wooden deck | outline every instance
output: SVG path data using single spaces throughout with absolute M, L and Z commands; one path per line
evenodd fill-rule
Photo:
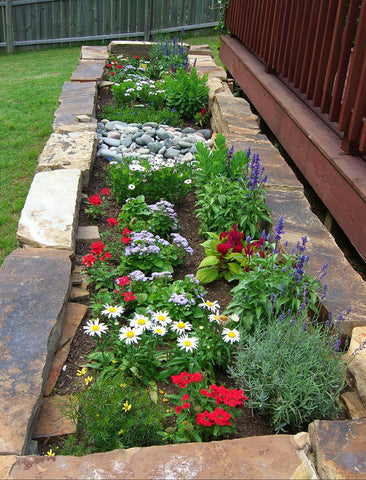
M 330 212 L 361 256 L 366 262 L 366 161 L 360 157 L 344 154 L 341 149 L 342 141 L 339 136 L 275 75 L 266 73 L 264 65 L 237 40 L 229 36 L 222 36 L 220 48 L 220 59 L 286 151 Z

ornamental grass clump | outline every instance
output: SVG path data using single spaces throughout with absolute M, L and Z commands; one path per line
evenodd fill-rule
M 243 337 L 229 372 L 239 388 L 243 388 L 248 394 L 247 406 L 257 413 L 263 415 L 276 432 L 305 428 L 307 424 L 317 419 L 337 418 L 341 409 L 338 397 L 345 385 L 346 375 L 346 365 L 339 350 L 341 334 L 339 322 L 319 323 L 316 317 L 310 320 L 305 309 L 297 313 L 273 317 L 267 325 L 257 324 L 250 335 Z

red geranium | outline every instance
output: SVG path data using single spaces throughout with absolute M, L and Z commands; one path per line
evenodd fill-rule
M 101 194 L 108 196 L 110 195 L 110 189 L 108 188 L 104 188 L 101 190 Z
M 138 55 L 134 55 L 134 59 L 137 60 L 141 59 L 140 58 Z
M 84 256 L 82 262 L 83 265 L 84 263 L 87 267 L 91 267 L 94 264 L 97 259 L 97 257 L 92 254 L 87 254 L 89 255 Z
M 124 301 L 128 302 L 132 301 L 136 299 L 136 296 L 132 293 L 134 292 L 131 291 L 127 292 L 122 292 L 122 294 Z
M 99 258 L 101 259 L 99 260 L 103 261 L 112 257 L 111 253 L 109 252 L 107 252 Z
M 109 225 L 113 227 L 114 226 L 118 225 L 119 221 L 118 223 L 118 220 L 113 217 L 109 218 L 108 217 L 107 221 L 109 224 Z
M 120 286 L 130 285 L 130 280 L 128 276 L 124 276 L 116 279 L 116 283 Z
M 185 371 L 186 372 L 183 372 L 178 375 L 173 375 L 171 376 L 173 383 L 177 385 L 181 388 L 186 388 L 186 385 L 190 383 L 202 381 L 202 373 L 198 372 L 191 374 Z
M 89 200 L 90 204 L 94 205 L 95 206 L 100 206 L 102 202 L 102 200 L 99 194 L 95 194 L 91 196 L 90 195 Z
M 104 252 L 105 246 L 102 241 L 98 241 L 100 242 L 93 242 L 91 246 L 91 252 L 94 254 L 99 256 L 100 255 Z

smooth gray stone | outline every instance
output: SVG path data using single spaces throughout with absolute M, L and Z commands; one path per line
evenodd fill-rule
M 147 144 L 147 147 L 150 151 L 151 152 L 156 154 L 160 151 L 163 146 L 163 144 L 159 142 L 151 142 Z
M 111 147 L 118 147 L 121 143 L 119 139 L 117 139 L 105 137 L 106 138 L 103 138 L 104 143 L 110 146 Z
M 167 148 L 164 144 L 163 146 L 158 152 L 159 155 L 164 155 L 164 154 L 167 149 Z
M 178 144 L 183 148 L 191 148 L 192 146 L 192 142 L 187 141 L 184 139 L 179 139 L 179 143 Z
M 156 122 L 147 122 L 143 124 L 142 127 L 142 128 L 146 127 L 150 127 L 155 129 L 159 126 L 158 125 Z
M 156 132 L 156 136 L 161 140 L 165 140 L 169 138 L 170 136 L 170 134 L 166 131 L 162 129 L 158 129 Z
M 132 141 L 131 137 L 127 137 L 122 139 L 121 138 L 120 145 L 126 147 L 130 147 L 132 143 Z
M 143 155 L 147 155 L 151 156 L 149 155 L 150 153 L 150 149 L 146 148 L 141 148 L 140 150 L 139 148 L 138 154 L 142 157 Z
M 199 133 L 203 135 L 206 140 L 209 140 L 210 139 L 212 135 L 212 131 L 209 129 L 201 129 L 196 132 L 197 133 Z
M 178 151 L 176 149 L 172 148 L 168 148 L 163 154 L 165 158 L 176 158 L 178 155 Z
M 182 132 L 183 133 L 189 134 L 190 133 L 194 133 L 195 131 L 194 129 L 190 127 L 187 127 L 183 129 Z
M 198 152 L 196 145 L 193 145 L 190 150 L 190 152 L 194 155 L 196 155 Z
M 142 139 L 143 138 L 139 137 L 135 139 L 135 143 L 140 146 L 146 145 L 145 144 Z
M 142 129 L 142 124 L 140 123 L 129 123 L 128 126 L 130 127 L 134 127 L 140 129 Z
M 116 161 L 121 162 L 123 158 L 121 154 L 119 153 L 108 150 L 101 150 L 98 154 L 109 161 Z
M 173 146 L 173 142 L 172 139 L 169 138 L 164 141 L 164 145 L 168 148 L 171 148 Z
M 156 133 L 156 130 L 152 128 L 146 127 L 146 131 L 145 129 L 144 132 L 147 136 L 148 135 L 152 137 L 155 137 Z M 143 128 L 144 130 L 144 127 Z
M 143 134 L 141 138 L 141 140 L 145 146 L 146 145 L 149 143 L 153 142 L 154 140 L 150 135 L 144 134 Z
M 136 133 L 131 136 L 133 137 L 131 137 L 133 141 L 137 140 L 135 139 L 141 137 L 143 134 L 143 132 L 139 131 L 137 132 Z
M 180 153 L 184 155 L 190 151 L 190 148 L 182 148 L 180 152 Z
M 105 129 L 109 131 L 110 131 L 114 130 L 119 129 L 117 130 L 127 127 L 127 123 L 120 121 L 112 121 L 105 124 Z

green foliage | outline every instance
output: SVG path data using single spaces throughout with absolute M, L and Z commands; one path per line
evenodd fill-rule
M 125 377 L 123 373 L 101 379 L 97 379 L 90 389 L 85 389 L 70 399 L 70 403 L 65 412 L 77 425 L 77 432 L 68 436 L 63 445 L 62 450 L 62 455 L 72 455 L 81 456 L 89 453 L 104 452 L 116 449 L 140 446 L 158 445 L 162 443 L 161 437 L 156 433 L 164 427 L 163 419 L 165 410 L 161 402 L 152 400 L 153 384 L 150 389 L 145 387 L 139 387 Z
M 188 47 L 181 42 L 176 36 L 172 38 L 159 35 L 154 38 L 154 43 L 152 43 L 149 54 L 149 61 L 147 66 L 147 70 L 151 78 L 161 78 L 163 75 L 171 70 L 175 71 L 181 68 L 186 68 L 188 63 L 187 57 L 188 53 Z
M 176 213 L 174 211 L 174 205 L 165 201 L 156 202 L 158 203 L 149 206 L 145 201 L 145 197 L 142 194 L 141 196 L 128 198 L 122 208 L 118 217 L 120 228 L 121 229 L 126 227 L 135 231 L 138 231 L 147 229 L 156 235 L 159 235 L 165 238 L 173 231 L 177 230 L 178 224 Z
M 243 339 L 238 349 L 234 364 L 229 370 L 237 385 L 245 390 L 249 396 L 248 407 L 265 416 L 276 432 L 285 431 L 289 428 L 303 428 L 315 419 L 335 418 L 340 410 L 338 398 L 345 384 L 346 368 L 341 353 L 335 350 L 333 342 L 334 332 L 315 321 L 309 322 L 305 311 L 291 318 L 274 318 L 266 327 L 258 326 L 250 336 Z
M 110 88 L 118 106 L 128 105 L 131 109 L 135 102 L 144 103 L 157 110 L 162 108 L 165 100 L 165 95 L 164 84 L 160 81 L 155 82 L 146 77 L 141 77 L 128 79 L 119 84 L 115 84 Z
M 254 238 L 258 238 L 264 226 L 271 223 L 268 213 L 268 208 L 265 203 L 265 196 L 266 192 L 263 186 L 266 178 L 263 174 L 263 169 L 259 169 L 259 160 L 257 156 L 250 157 L 250 153 L 241 151 L 234 152 L 226 147 L 226 139 L 222 134 L 218 134 L 212 151 L 206 146 L 202 144 L 197 144 L 198 153 L 196 156 L 197 164 L 195 182 L 198 188 L 196 193 L 197 197 L 197 207 L 196 214 L 200 221 L 200 233 L 221 231 L 237 222 L 238 229 Z
M 272 253 L 262 258 L 258 255 L 248 258 L 248 271 L 239 271 L 233 278 L 238 280 L 238 284 L 231 290 L 232 298 L 226 313 L 239 315 L 240 319 L 240 325 L 246 332 L 252 332 L 257 324 L 267 325 L 274 314 L 283 315 L 290 311 L 292 315 L 304 308 L 314 313 L 318 312 L 319 295 L 321 290 L 321 285 L 318 279 L 306 273 L 309 257 L 299 250 L 289 254 L 284 253 L 280 255 L 272 245 Z
M 167 75 L 165 79 L 166 101 L 168 106 L 175 109 L 184 119 L 188 120 L 193 119 L 195 114 L 201 110 L 203 106 L 207 105 L 209 87 L 206 85 L 208 77 L 206 73 L 200 79 L 195 68 L 189 73 L 184 69 L 180 68 L 175 75 Z
M 152 162 L 147 159 L 140 159 L 133 157 L 125 157 L 123 164 L 110 164 L 108 170 L 108 176 L 117 202 L 122 205 L 129 197 L 143 195 L 147 201 L 152 202 L 158 201 L 162 199 L 172 202 L 179 202 L 192 188 L 192 166 L 191 162 L 182 162 L 177 159 L 169 159 L 164 162 L 158 161 Z
M 166 107 L 157 110 L 153 107 L 149 106 L 136 106 L 132 108 L 128 106 L 119 107 L 115 105 L 105 106 L 103 109 L 102 115 L 110 120 L 122 120 L 127 123 L 139 123 L 143 124 L 149 122 L 155 122 L 159 124 L 168 125 L 175 127 L 182 127 L 184 124 L 182 117 L 173 109 Z

